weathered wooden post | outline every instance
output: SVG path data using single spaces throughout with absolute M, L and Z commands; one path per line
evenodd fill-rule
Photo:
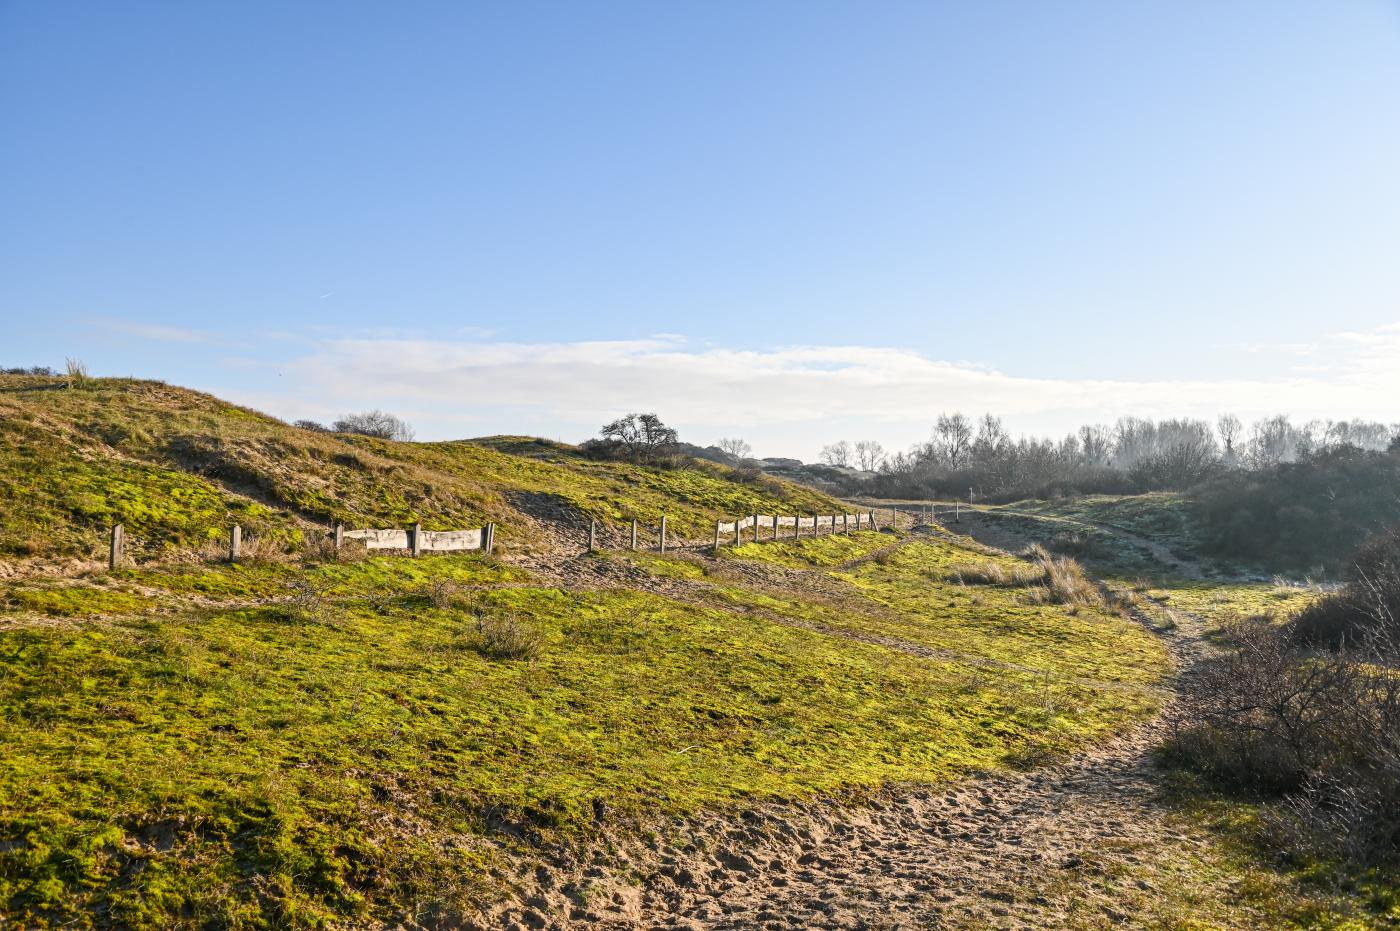
M 124 527 L 120 524 L 115 524 L 111 527 L 109 561 L 109 568 L 114 570 L 120 567 L 124 560 Z
M 843 512 L 842 517 L 842 530 L 843 534 L 849 535 L 850 531 L 849 522 L 849 514 Z
M 482 549 L 486 555 L 491 555 L 494 547 L 494 531 L 496 526 L 494 522 L 488 522 L 483 529 L 482 534 Z
M 410 540 L 409 538 L 411 557 L 418 557 L 421 552 L 421 523 L 415 522 L 410 531 Z
M 856 532 L 860 532 L 862 521 L 861 512 L 856 512 L 855 517 L 855 528 Z
M 333 544 L 334 550 L 338 555 L 343 547 L 344 531 L 343 523 L 337 523 L 334 528 L 333 533 Z
M 721 543 L 721 531 L 723 523 L 722 521 L 715 521 L 715 527 L 713 548 L 713 552 L 717 554 L 719 551 Z
M 756 512 L 751 515 L 753 536 L 753 542 L 756 543 L 760 542 L 759 537 L 760 532 L 759 527 L 759 516 Z
M 772 540 L 777 541 L 779 537 L 779 529 L 780 519 L 779 515 L 776 514 L 772 516 Z
M 667 518 L 664 514 L 661 516 L 659 536 L 659 552 L 664 554 L 666 550 L 667 522 Z
M 229 551 L 229 562 L 236 563 L 240 557 L 242 533 L 240 525 L 234 525 L 231 530 L 230 534 Z
M 587 544 L 587 552 L 591 553 L 595 551 L 596 543 L 596 533 L 597 523 L 596 519 L 591 519 L 588 533 Z
M 631 522 L 631 536 L 630 547 L 633 551 L 637 550 L 638 544 L 638 520 L 634 517 Z
M 736 519 L 733 524 L 734 545 L 737 547 L 742 544 L 741 520 Z
M 960 501 L 955 498 L 955 523 L 960 523 Z

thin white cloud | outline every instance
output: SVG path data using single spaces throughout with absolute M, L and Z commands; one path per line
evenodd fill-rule
M 669 333 L 644 339 L 558 343 L 519 343 L 478 339 L 344 338 L 317 343 L 310 353 L 282 367 L 299 400 L 313 398 L 320 411 L 390 406 L 418 423 L 420 436 L 450 435 L 466 421 L 504 432 L 534 428 L 583 435 L 612 415 L 632 410 L 655 410 L 702 442 L 709 433 L 747 432 L 789 445 L 771 452 L 811 456 L 838 431 L 877 438 L 899 446 L 923 437 L 939 411 L 996 412 L 1020 430 L 1056 433 L 1083 422 L 1110 421 L 1121 415 L 1210 417 L 1227 408 L 1247 417 L 1286 412 L 1299 416 L 1400 418 L 1400 325 L 1360 334 L 1339 334 L 1321 339 L 1306 371 L 1295 370 L 1296 358 L 1280 364 L 1277 377 L 1152 380 L 1054 379 L 1022 377 L 974 363 L 942 361 L 899 348 L 860 346 L 795 346 L 757 352 L 691 345 Z
M 194 343 L 202 343 L 210 341 L 211 335 L 203 331 L 186 328 L 109 319 L 100 319 L 95 322 L 104 329 L 137 337 L 142 339 L 165 342 Z

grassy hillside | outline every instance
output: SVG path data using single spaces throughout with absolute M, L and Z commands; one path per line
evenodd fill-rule
M 0 910 L 20 927 L 309 927 L 329 923 L 451 919 L 499 896 L 517 874 L 551 847 L 706 809 L 948 777 L 1055 756 L 1151 711 L 1166 656 L 1143 629 L 1111 613 L 1028 602 L 1021 588 L 950 582 L 947 567 L 998 560 L 945 542 L 911 541 L 891 552 L 892 534 L 866 534 L 739 548 L 721 557 L 610 553 L 570 560 L 570 587 L 475 553 L 411 561 L 387 556 L 352 564 L 169 565 L 4 584 L 0 624 Z M 524 636 L 524 648 L 503 650 L 502 630 Z
M 59 378 L 0 375 L 0 558 L 96 556 L 111 522 L 124 523 L 132 551 L 149 556 L 191 549 L 223 536 L 232 523 L 241 523 L 251 536 L 271 537 L 292 547 L 338 521 L 350 526 L 405 526 L 419 520 L 427 530 L 476 526 L 495 520 L 504 546 L 538 544 L 539 515 L 581 523 L 590 518 L 619 522 L 635 517 L 654 525 L 664 512 L 677 536 L 704 538 L 715 519 L 759 510 L 784 513 L 838 510 L 834 500 L 799 486 L 763 477 L 743 482 L 732 470 L 706 462 L 669 470 L 590 461 L 569 446 L 519 438 L 443 443 L 399 443 L 310 432 L 200 393 L 155 382 L 99 378 L 88 390 L 69 390 Z

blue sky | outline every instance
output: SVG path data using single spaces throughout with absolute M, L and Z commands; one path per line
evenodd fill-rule
M 1400 6 L 1387 2 L 745 3 L 0 3 L 0 365 L 55 364 L 77 355 L 98 374 L 135 374 L 203 388 L 293 419 L 379 405 L 403 413 L 431 438 L 523 431 L 577 440 L 620 411 L 652 407 L 697 442 L 744 434 L 762 454 L 811 456 L 830 439 L 876 437 L 897 448 L 924 436 L 938 410 L 1000 410 L 1014 429 L 1047 432 L 1130 413 L 1400 417 Z

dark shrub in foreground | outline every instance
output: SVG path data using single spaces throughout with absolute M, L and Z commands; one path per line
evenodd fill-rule
M 1293 637 L 1300 645 L 1336 649 L 1347 646 L 1355 650 L 1392 658 L 1400 654 L 1400 530 L 1392 528 L 1373 537 L 1359 548 L 1341 589 L 1311 605 L 1290 622 L 1289 627 Z
M 1343 857 L 1362 864 L 1400 860 L 1400 673 L 1345 651 L 1317 655 L 1299 650 L 1289 630 L 1265 617 L 1241 621 L 1226 632 L 1227 653 L 1206 663 L 1193 686 L 1185 717 L 1163 749 L 1168 761 L 1202 774 L 1222 786 L 1281 798 L 1283 803 L 1274 809 L 1272 838 L 1283 850 Z

